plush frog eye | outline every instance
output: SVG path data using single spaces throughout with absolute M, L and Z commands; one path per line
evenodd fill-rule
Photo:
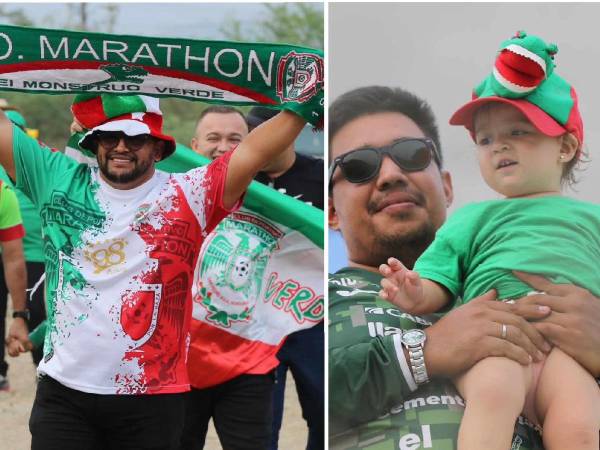
M 547 48 L 546 49 L 547 53 L 553 58 L 556 53 L 558 52 L 558 48 L 556 44 L 548 44 Z
M 494 64 L 492 87 L 498 95 L 509 98 L 520 98 L 528 95 L 532 92 L 554 71 L 554 56 L 558 50 L 556 44 L 548 44 L 537 36 L 529 35 L 523 31 L 519 31 L 514 37 L 502 43 L 501 47 Z

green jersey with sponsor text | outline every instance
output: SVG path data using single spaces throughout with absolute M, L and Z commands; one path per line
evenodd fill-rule
M 465 405 L 451 381 L 435 379 L 412 393 L 403 375 L 400 358 L 405 358 L 398 337 L 402 330 L 426 327 L 436 320 L 435 316 L 416 317 L 402 312 L 378 296 L 381 278 L 379 274 L 355 268 L 345 268 L 329 277 L 329 449 L 405 450 L 422 449 L 455 450 L 459 426 Z M 540 434 L 524 419 L 520 418 L 515 427 L 512 450 L 543 450 Z

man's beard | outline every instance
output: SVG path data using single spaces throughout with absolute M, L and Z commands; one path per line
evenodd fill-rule
M 371 254 L 373 260 L 368 264 L 376 268 L 383 263 L 387 263 L 388 257 L 394 257 L 400 260 L 407 268 L 412 269 L 416 261 L 427 248 L 433 242 L 436 232 L 434 225 L 428 220 L 416 229 L 409 231 L 399 232 L 393 235 L 383 235 L 380 233 L 374 233 L 373 250 Z
M 97 157 L 99 169 L 106 179 L 114 183 L 125 184 L 136 180 L 145 174 L 150 168 L 152 164 L 152 160 L 142 161 L 138 159 L 134 160 L 134 167 L 129 172 L 117 173 L 110 172 L 108 168 L 109 158 L 105 158 L 104 161 Z

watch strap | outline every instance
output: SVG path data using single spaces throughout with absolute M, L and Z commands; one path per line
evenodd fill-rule
M 423 349 L 426 337 L 422 331 L 423 330 L 408 330 L 404 333 L 409 333 L 418 331 L 423 334 L 422 342 L 416 343 L 407 342 L 404 338 L 402 341 L 408 352 L 408 357 L 414 380 L 417 386 L 428 382 L 429 380 L 425 364 L 424 353 Z
M 415 381 L 417 385 L 423 384 L 429 381 L 427 371 L 425 366 L 424 355 L 422 345 L 414 347 L 409 347 L 408 349 L 411 366 Z
M 396 354 L 397 359 L 399 363 L 402 373 L 406 382 L 408 386 L 411 391 L 415 391 L 418 387 L 416 383 L 408 363 L 406 356 L 404 352 L 404 346 L 402 343 L 400 334 L 393 334 L 393 342 Z
M 28 309 L 24 309 L 26 310 L 13 311 L 12 316 L 14 318 L 21 318 L 25 320 L 25 321 L 29 321 L 30 317 L 30 312 Z

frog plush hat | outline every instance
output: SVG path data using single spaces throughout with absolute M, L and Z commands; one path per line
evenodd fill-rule
M 513 38 L 503 42 L 497 55 L 492 73 L 473 91 L 473 100 L 463 106 L 452 115 L 450 125 L 464 125 L 474 139 L 473 120 L 474 113 L 484 104 L 498 102 L 509 104 L 519 109 L 540 132 L 548 136 L 556 137 L 568 132 L 573 134 L 578 140 L 580 150 L 583 143 L 583 123 L 579 112 L 577 95 L 574 88 L 562 78 L 554 72 L 554 57 L 558 51 L 557 45 L 547 43 L 537 36 L 530 35 L 520 30 Z

